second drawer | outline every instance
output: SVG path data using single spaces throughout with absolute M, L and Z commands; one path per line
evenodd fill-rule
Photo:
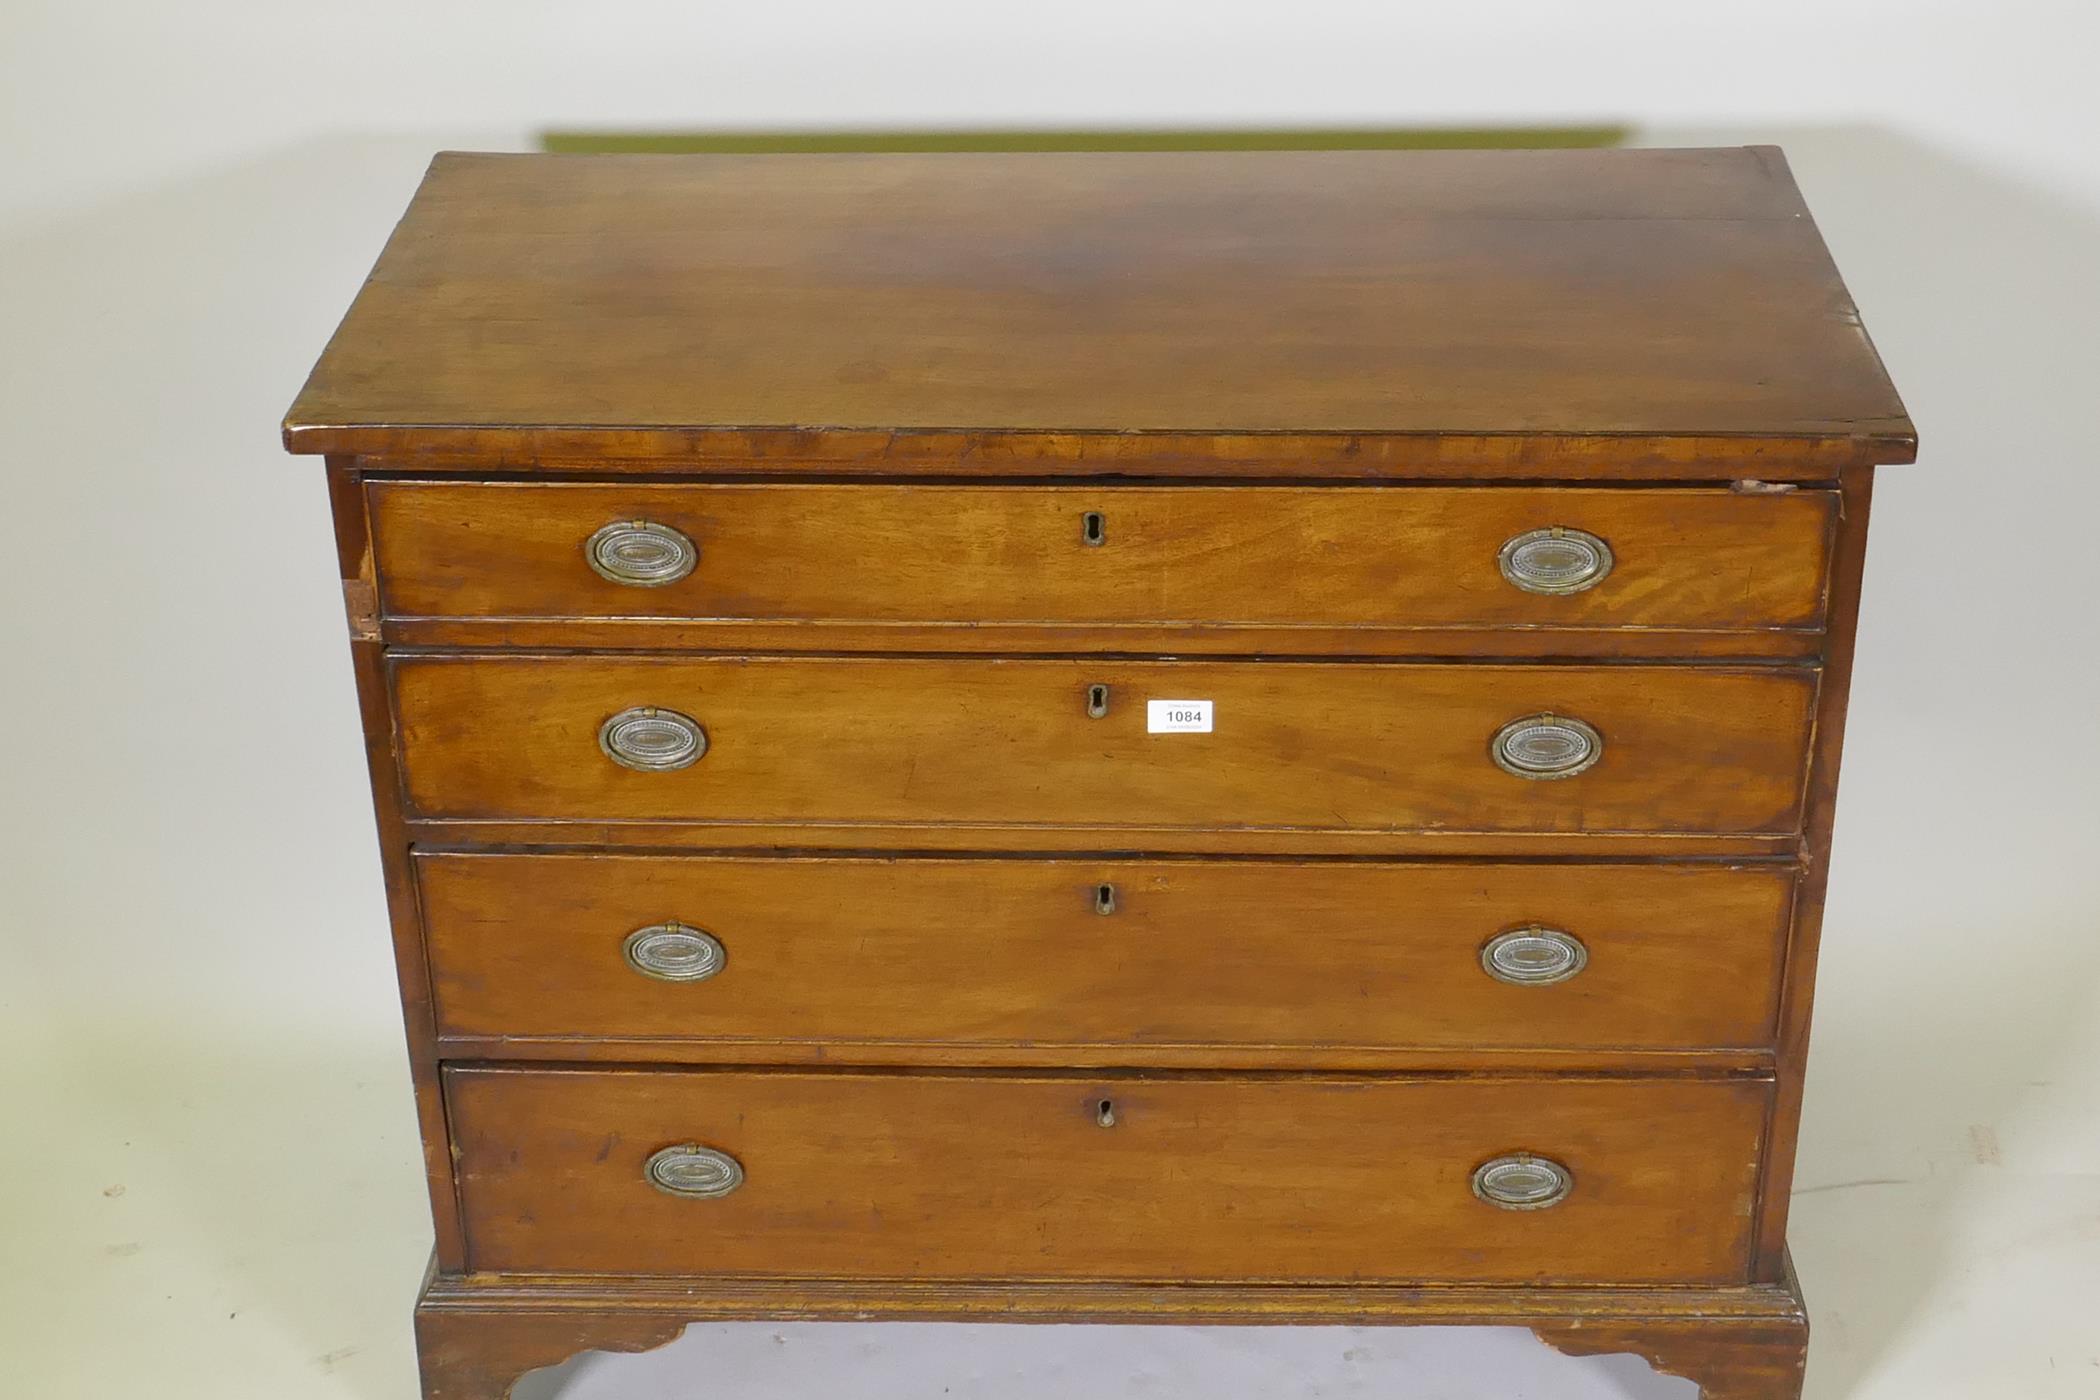
M 1798 830 L 1816 679 L 1811 669 L 1701 666 L 1493 665 L 911 658 L 409 655 L 391 663 L 407 802 L 419 818 L 915 828 L 958 842 L 978 840 L 967 828 L 1001 828 L 995 849 L 1033 849 L 1031 831 L 1122 832 L 1092 849 L 1146 849 L 1137 833 L 1269 830 L 1300 833 L 1789 836 Z
M 424 853 L 416 859 L 440 1029 L 453 1038 L 574 1040 L 650 1041 L 773 1046 L 784 1057 L 866 1059 L 892 1047 L 1024 1047 L 1048 1055 L 1091 1047 L 1128 1057 L 1171 1048 L 1755 1049 L 1769 1043 L 1793 891 L 1791 866 L 816 858 Z

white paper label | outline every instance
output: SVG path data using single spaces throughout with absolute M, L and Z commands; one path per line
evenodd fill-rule
M 1147 699 L 1147 732 L 1152 733 L 1210 733 L 1213 729 L 1213 702 L 1208 699 Z

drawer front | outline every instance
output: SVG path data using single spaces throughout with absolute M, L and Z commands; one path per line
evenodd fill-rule
M 1713 668 L 928 659 L 415 656 L 393 662 L 401 755 L 410 805 L 421 816 L 488 819 L 1082 827 L 1104 831 L 1266 829 L 1326 831 L 1792 833 L 1798 825 L 1814 673 Z M 1544 779 L 1508 772 L 1493 755 L 1498 734 L 1515 734 L 1518 759 L 1546 763 L 1571 753 L 1564 723 L 1537 746 L 1522 739 L 1543 712 L 1589 725 L 1591 765 L 1572 776 Z M 1210 701 L 1211 732 L 1151 732 L 1151 700 Z M 683 763 L 671 771 L 640 771 L 607 754 L 625 744 L 626 763 Z
M 1835 494 L 1822 490 L 1753 497 L 1714 489 L 1011 487 L 401 482 L 370 486 L 374 541 L 385 607 L 392 617 L 538 620 L 679 619 L 957 627 L 1151 626 L 1754 630 L 1821 626 Z M 1571 554 L 1521 540 L 1553 529 L 1602 541 L 1610 557 Z
M 707 1071 L 536 1071 L 452 1067 L 445 1074 L 472 1269 L 843 1277 L 1206 1280 L 1436 1280 L 1498 1282 L 1716 1282 L 1741 1279 L 1769 1082 L 1746 1080 L 1474 1080 L 1059 1077 Z M 1479 1169 L 1521 1152 L 1559 1164 L 1570 1189 L 1544 1208 L 1506 1209 L 1475 1194 Z M 1542 1184 L 1521 1171 L 1478 1184 L 1489 1192 Z
M 1030 1047 L 1048 1056 L 1090 1046 L 1141 1057 L 1146 1047 L 1751 1048 L 1769 1044 L 1793 882 L 1791 867 L 1366 864 L 1239 861 L 848 859 L 423 853 L 416 860 L 440 1030 L 450 1036 L 576 1039 L 582 1056 L 596 1039 L 797 1044 L 831 1055 L 884 1044 Z

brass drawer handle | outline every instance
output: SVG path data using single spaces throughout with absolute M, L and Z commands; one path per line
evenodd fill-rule
M 674 528 L 649 521 L 637 520 L 609 523 L 592 534 L 585 544 L 585 555 L 593 571 L 612 582 L 633 587 L 660 587 L 689 576 L 698 561 L 698 548 L 690 538 Z
M 673 771 L 690 766 L 706 753 L 709 744 L 705 732 L 695 719 L 674 710 L 634 706 L 607 718 L 599 729 L 598 740 L 602 751 L 617 764 L 639 771 Z
M 726 964 L 726 951 L 720 941 L 703 931 L 673 921 L 638 928 L 626 937 L 622 947 L 623 958 L 633 970 L 653 979 L 666 982 L 692 982 L 706 980 L 721 972 Z
M 1564 1166 L 1548 1158 L 1520 1152 L 1495 1158 L 1481 1165 L 1472 1176 L 1472 1191 L 1482 1201 L 1508 1210 L 1537 1210 L 1554 1206 L 1566 1198 L 1573 1188 L 1572 1173 Z
M 661 1192 L 687 1199 L 714 1199 L 729 1195 L 744 1182 L 744 1173 L 740 1163 L 727 1153 L 689 1143 L 662 1148 L 648 1158 L 644 1170 L 645 1179 Z
M 1579 719 L 1544 713 L 1513 720 L 1495 734 L 1490 751 L 1495 763 L 1509 773 L 1531 780 L 1549 780 L 1573 777 L 1594 765 L 1603 755 L 1603 739 L 1596 729 Z
M 1538 924 L 1501 932 L 1484 944 L 1479 958 L 1486 973 L 1500 982 L 1522 986 L 1544 986 L 1565 982 L 1582 971 L 1587 962 L 1587 948 L 1578 938 L 1560 930 Z
M 1506 541 L 1498 555 L 1497 564 L 1505 580 L 1522 591 L 1545 595 L 1565 595 L 1584 591 L 1597 585 L 1612 571 L 1615 561 L 1609 546 L 1600 537 L 1578 529 L 1556 526 L 1524 532 Z

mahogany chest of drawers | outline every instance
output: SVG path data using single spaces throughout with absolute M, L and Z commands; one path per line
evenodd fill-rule
M 1514 1323 L 1572 1351 L 1634 1351 L 1730 1400 L 1797 1393 L 1807 1332 L 1784 1232 L 1873 467 L 1913 457 L 1914 433 L 1775 149 L 1580 152 L 791 157 L 440 156 L 285 422 L 288 447 L 326 456 L 437 1235 L 417 1328 L 431 1400 L 496 1400 L 521 1373 L 588 1347 L 639 1349 L 704 1318 Z

